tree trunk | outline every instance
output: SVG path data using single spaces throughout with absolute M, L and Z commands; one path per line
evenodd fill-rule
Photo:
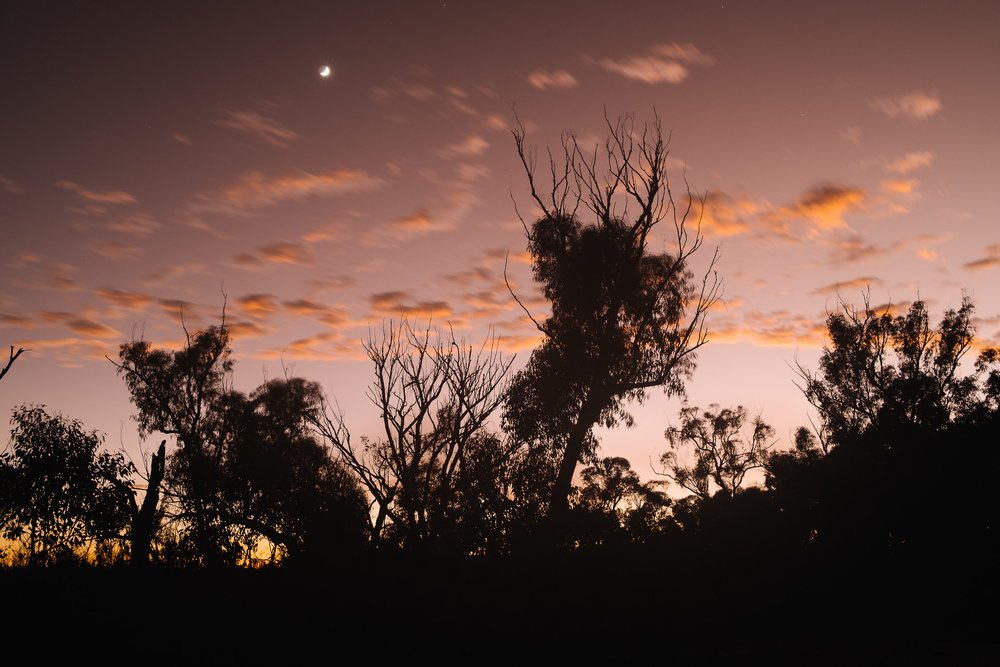
M 589 397 L 581 407 L 577 420 L 569 434 L 557 478 L 553 487 L 549 510 L 549 522 L 554 526 L 560 525 L 568 512 L 568 497 L 572 488 L 572 481 L 576 466 L 582 453 L 587 435 L 597 420 L 600 414 L 599 403 Z
M 144 566 L 148 564 L 150 557 L 152 536 L 155 531 L 155 514 L 159 499 L 159 488 L 163 478 L 165 469 L 165 441 L 162 441 L 157 451 L 152 458 L 150 475 L 145 496 L 141 507 L 135 515 L 131 532 L 131 541 L 132 563 L 136 566 Z

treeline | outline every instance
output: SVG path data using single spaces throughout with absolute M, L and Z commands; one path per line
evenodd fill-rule
M 707 577 L 708 564 L 746 557 L 748 563 L 838 555 L 935 557 L 953 563 L 996 555 L 998 507 L 993 478 L 999 468 L 1000 353 L 982 348 L 971 366 L 964 362 L 975 348 L 972 303 L 967 300 L 932 327 L 923 301 L 896 316 L 884 308 L 843 306 L 827 319 L 828 342 L 817 369 L 798 368 L 805 398 L 817 410 L 818 422 L 797 432 L 793 448 L 776 449 L 773 428 L 740 407 L 684 406 L 675 425 L 666 429 L 660 479 L 643 483 L 625 458 L 601 458 L 594 429 L 632 425 L 628 407 L 655 389 L 680 397 L 694 372 L 696 352 L 709 340 L 705 317 L 721 296 L 714 255 L 699 279 L 691 260 L 702 245 L 693 193 L 675 202 L 667 175 L 667 145 L 658 121 L 640 129 L 626 116 L 611 122 L 603 152 L 589 154 L 567 135 L 561 161 L 550 154 L 549 182 L 543 186 L 520 127 L 513 134 L 539 218 L 525 229 L 534 277 L 550 307 L 546 318 L 536 317 L 511 288 L 511 295 L 541 335 L 541 344 L 516 374 L 494 338 L 477 347 L 404 320 L 388 322 L 363 343 L 375 373 L 367 394 L 380 415 L 381 433 L 357 437 L 318 384 L 295 376 L 270 380 L 248 394 L 232 388 L 230 334 L 225 322 L 187 335 L 181 350 L 161 350 L 140 339 L 122 344 L 115 364 L 131 396 L 140 433 L 168 437 L 140 466 L 101 448 L 101 437 L 78 422 L 30 405 L 14 410 L 10 445 L 0 457 L 0 521 L 6 562 L 33 565 L 75 562 L 216 566 L 322 565 L 332 559 L 376 553 L 418 558 L 584 553 L 689 553 Z M 649 236 L 664 219 L 673 223 L 674 248 L 656 254 L 647 248 Z M 594 215 L 586 225 L 577 214 L 581 207 Z

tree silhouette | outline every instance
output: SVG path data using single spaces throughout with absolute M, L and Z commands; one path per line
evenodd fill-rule
M 752 432 L 748 438 L 740 434 L 746 421 L 745 407 L 723 408 L 713 404 L 704 413 L 694 406 L 684 405 L 680 412 L 680 425 L 668 428 L 665 433 L 671 448 L 661 456 L 665 475 L 689 492 L 704 500 L 718 493 L 730 499 L 741 490 L 748 472 L 765 467 L 768 449 L 773 445 L 774 429 L 757 416 L 752 421 Z M 687 448 L 693 449 L 694 462 L 685 460 L 680 450 Z
M 166 511 L 180 534 L 179 548 L 189 559 L 207 564 L 256 560 L 262 537 L 270 544 L 272 556 L 315 558 L 316 552 L 345 545 L 363 533 L 364 505 L 361 492 L 352 474 L 319 443 L 311 428 L 324 408 L 320 386 L 297 377 L 268 381 L 248 396 L 232 389 L 229 377 L 233 365 L 229 345 L 229 329 L 223 324 L 186 335 L 184 348 L 174 352 L 153 348 L 144 340 L 121 345 L 119 372 L 125 379 L 138 413 L 135 418 L 143 435 L 156 431 L 176 436 L 179 448 L 167 458 L 163 496 L 168 501 Z M 136 512 L 141 520 L 150 509 L 145 505 Z M 142 531 L 152 531 L 151 524 L 141 524 Z
M 0 381 L 7 375 L 13 364 L 25 350 L 19 347 L 15 353 L 14 346 L 10 346 L 9 358 L 5 366 L 0 371 Z
M 0 527 L 4 539 L 18 541 L 24 548 L 27 565 L 44 565 L 67 560 L 73 561 L 113 547 L 122 540 L 122 532 L 129 522 L 129 504 L 132 498 L 130 486 L 133 469 L 122 455 L 99 450 L 103 439 L 96 431 L 85 431 L 80 421 L 48 414 L 43 406 L 20 406 L 13 411 L 10 449 L 0 455 Z
M 452 522 L 451 512 L 467 448 L 502 401 L 505 393 L 504 378 L 513 359 L 502 357 L 496 339 L 487 340 L 478 350 L 426 328 L 416 331 L 408 320 L 385 323 L 380 334 L 371 333 L 363 346 L 375 368 L 375 378 L 367 395 L 379 411 L 384 436 L 373 439 L 362 437 L 360 447 L 354 445 L 341 413 L 329 413 L 317 426 L 359 478 L 371 496 L 375 511 L 370 527 L 372 541 L 379 542 L 389 533 L 399 542 L 412 547 L 438 535 L 442 525 Z
M 660 386 L 668 395 L 681 393 L 695 366 L 695 351 L 707 341 L 704 316 L 718 297 L 721 286 L 713 270 L 717 254 L 698 285 L 690 268 L 691 256 L 703 245 L 700 230 L 688 228 L 693 202 L 688 191 L 686 205 L 676 205 L 666 171 L 668 150 L 659 119 L 637 131 L 632 115 L 607 121 L 609 136 L 602 150 L 587 155 L 573 136 L 564 139 L 561 165 L 550 155 L 552 184 L 544 195 L 537 184 L 535 159 L 526 152 L 523 126 L 514 131 L 515 144 L 528 178 L 532 199 L 543 214 L 526 232 L 534 276 L 551 305 L 551 314 L 541 323 L 528 313 L 543 336 L 542 344 L 534 350 L 527 366 L 514 378 L 503 416 L 509 433 L 522 441 L 545 443 L 556 452 L 560 462 L 549 500 L 549 513 L 554 520 L 566 512 L 577 462 L 591 460 L 596 444 L 593 427 L 633 423 L 626 409 L 628 401 L 642 402 L 648 390 Z M 673 222 L 673 252 L 653 253 L 646 248 L 651 232 L 664 218 Z M 588 225 L 576 215 L 581 205 L 595 217 Z
M 974 346 L 973 303 L 966 297 L 958 309 L 947 310 L 936 329 L 931 327 L 925 303 L 916 300 L 903 315 L 892 316 L 888 309 L 843 307 L 827 319 L 829 342 L 822 354 L 818 373 L 799 367 L 804 393 L 819 415 L 818 438 L 800 428 L 794 451 L 775 454 L 768 463 L 768 481 L 785 516 L 793 519 L 802 540 L 836 548 L 904 548 L 925 553 L 950 551 L 949 558 L 962 553 L 959 544 L 995 544 L 994 529 L 1000 510 L 991 488 L 1000 457 L 995 445 L 1000 413 L 1000 356 L 995 349 L 983 349 L 971 372 L 963 374 L 962 359 Z M 926 489 L 935 480 L 951 484 L 947 492 L 932 497 Z

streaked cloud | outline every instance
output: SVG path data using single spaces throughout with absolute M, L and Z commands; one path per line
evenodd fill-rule
M 311 254 L 309 250 L 305 245 L 298 243 L 275 242 L 261 247 L 258 250 L 260 257 L 268 261 L 283 264 L 307 264 L 311 263 Z
M 575 87 L 579 85 L 575 77 L 567 71 L 563 70 L 549 71 L 542 69 L 531 72 L 528 76 L 528 81 L 531 86 L 539 90 L 552 89 L 565 89 Z
M 880 186 L 884 191 L 897 194 L 913 194 L 916 190 L 919 182 L 912 179 L 893 179 L 880 182 Z
M 920 151 L 916 152 L 909 152 L 886 165 L 884 170 L 905 175 L 918 169 L 930 166 L 935 156 L 934 152 L 930 151 Z
M 121 338 L 121 334 L 111 327 L 88 318 L 76 318 L 65 322 L 68 328 L 76 333 L 90 337 L 104 339 L 117 338 Z
M 626 78 L 652 85 L 665 83 L 678 84 L 684 81 L 689 75 L 689 65 L 711 66 L 715 59 L 701 52 L 695 45 L 671 43 L 651 46 L 646 52 L 617 59 L 606 58 L 596 61 L 598 65 L 607 71 L 620 75 Z
M 398 291 L 390 291 L 373 294 L 369 297 L 372 310 L 374 314 L 390 317 L 397 317 L 401 315 L 415 315 L 427 318 L 446 318 L 452 315 L 454 311 L 448 302 L 440 300 L 425 300 L 407 303 L 411 298 L 408 292 Z
M 899 249 L 901 244 L 897 242 L 887 246 L 877 244 L 866 241 L 860 234 L 852 234 L 845 236 L 839 236 L 826 239 L 825 243 L 830 247 L 830 260 L 838 263 L 859 261 L 884 255 Z
M 986 257 L 969 262 L 963 265 L 965 269 L 980 270 L 985 270 L 994 268 L 1000 266 L 1000 256 L 993 256 L 989 257 Z
M 70 180 L 59 180 L 55 185 L 60 188 L 70 191 L 77 195 L 79 199 L 90 203 L 106 205 L 118 205 L 133 204 L 137 202 L 135 196 L 123 190 L 116 190 L 100 191 L 92 190 Z
M 870 106 L 891 118 L 905 117 L 916 121 L 925 120 L 939 113 L 942 108 L 942 102 L 936 93 L 931 93 L 919 91 L 901 95 L 877 97 L 869 100 Z
M 105 287 L 95 290 L 95 294 L 103 300 L 117 307 L 132 311 L 139 311 L 144 309 L 153 301 L 153 297 L 142 293 Z
M 106 258 L 116 260 L 127 260 L 134 259 L 143 254 L 144 250 L 140 246 L 116 242 L 98 242 L 89 246 L 90 250 Z
M 382 180 L 362 170 L 354 169 L 339 169 L 318 173 L 311 173 L 300 170 L 291 171 L 278 176 L 269 177 L 261 172 L 255 171 L 242 174 L 233 183 L 218 190 L 197 194 L 189 207 L 192 213 L 210 213 L 233 216 L 246 215 L 258 209 L 311 197 L 339 195 L 373 190 L 382 184 Z
M 455 156 L 468 157 L 477 156 L 482 154 L 489 148 L 490 143 L 480 136 L 474 134 L 470 135 L 460 142 L 446 146 L 441 153 L 446 157 L 457 157 Z
M 240 131 L 251 135 L 273 146 L 282 147 L 299 138 L 298 134 L 285 126 L 279 121 L 272 117 L 262 114 L 256 110 L 224 110 L 226 116 L 216 123 L 219 127 Z
M 236 300 L 236 304 L 242 313 L 247 316 L 256 319 L 268 317 L 278 311 L 278 304 L 272 294 L 249 294 L 241 297 Z
M 878 278 L 873 276 L 865 276 L 844 281 L 832 283 L 815 289 L 810 293 L 816 295 L 833 295 L 838 294 L 843 291 L 864 290 L 873 285 L 879 285 L 883 282 Z
M 164 226 L 149 215 L 140 213 L 133 215 L 119 217 L 106 225 L 107 229 L 120 232 L 137 237 L 144 237 L 152 234 Z
M 172 281 L 189 275 L 205 273 L 207 269 L 206 265 L 200 262 L 187 262 L 189 263 L 171 264 L 142 278 L 142 283 L 148 287 L 152 287 L 161 286 Z
M 34 321 L 30 318 L 25 316 L 9 313 L 0 313 L 0 327 L 12 327 L 26 329 L 30 329 L 34 327 Z

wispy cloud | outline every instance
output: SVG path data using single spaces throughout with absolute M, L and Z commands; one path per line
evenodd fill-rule
M 652 85 L 665 83 L 678 84 L 687 79 L 690 73 L 689 66 L 694 64 L 709 66 L 715 62 L 711 56 L 703 53 L 694 45 L 672 43 L 651 46 L 646 52 L 632 55 L 619 59 L 604 58 L 596 62 L 605 70 L 637 81 Z
M 243 132 L 250 134 L 265 142 L 278 147 L 285 147 L 292 141 L 298 139 L 299 135 L 285 126 L 277 120 L 254 110 L 224 110 L 226 117 L 216 122 L 218 126 Z
M 765 210 L 765 206 L 747 196 L 743 196 L 734 198 L 724 193 L 710 193 L 705 199 L 691 198 L 690 202 L 692 207 L 690 221 L 700 221 L 702 231 L 708 236 L 726 237 L 749 233 L 751 229 L 751 223 L 754 218 Z
M 116 190 L 100 191 L 92 190 L 70 180 L 59 180 L 55 185 L 60 188 L 73 192 L 80 199 L 84 201 L 96 204 L 111 205 L 116 205 L 133 204 L 137 201 L 134 195 L 122 190 Z
M 905 117 L 916 121 L 925 120 L 932 117 L 941 111 L 943 105 L 937 93 L 917 92 L 892 96 L 886 96 L 874 98 L 869 101 L 870 106 L 891 118 Z
M 930 166 L 935 156 L 934 152 L 930 151 L 920 151 L 916 152 L 909 152 L 886 165 L 885 170 L 889 172 L 893 172 L 905 175 L 918 169 Z
M 529 84 L 536 89 L 543 90 L 552 88 L 557 89 L 565 89 L 579 86 L 577 79 L 570 72 L 563 70 L 549 71 L 541 69 L 531 72 L 528 76 Z
M 101 299 L 117 307 L 132 311 L 139 311 L 145 309 L 154 299 L 149 295 L 137 292 L 121 290 L 113 288 L 98 288 L 94 293 Z
M 144 250 L 138 246 L 116 242 L 98 242 L 90 245 L 90 250 L 106 258 L 116 260 L 129 260 L 134 259 L 143 254 Z
M 441 153 L 446 157 L 469 157 L 481 155 L 489 148 L 490 144 L 482 137 L 478 135 L 470 135 L 460 142 L 446 146 Z
M 370 295 L 370 302 L 373 314 L 391 317 L 403 315 L 415 315 L 428 318 L 445 318 L 453 315 L 453 309 L 447 302 L 439 300 L 425 300 L 407 303 L 411 298 L 409 293 L 401 291 L 390 291 Z
M 838 294 L 843 291 L 864 290 L 873 285 L 879 285 L 883 282 L 878 278 L 873 276 L 865 276 L 844 281 L 832 283 L 815 289 L 810 293 L 816 295 L 833 295 Z
M 243 174 L 236 181 L 221 189 L 197 194 L 188 209 L 194 213 L 212 213 L 233 216 L 246 215 L 258 209 L 309 197 L 339 195 L 373 190 L 382 184 L 382 180 L 362 170 L 352 169 L 339 169 L 314 174 L 299 170 L 288 172 L 279 176 L 269 177 L 261 172 L 254 171 Z
M 140 213 L 133 215 L 121 216 L 106 225 L 107 229 L 120 232 L 137 237 L 144 237 L 152 234 L 164 226 L 151 216 Z
M 267 261 L 283 264 L 307 264 L 311 263 L 311 254 L 309 250 L 305 245 L 298 243 L 277 242 L 261 246 L 258 250 L 260 257 Z

